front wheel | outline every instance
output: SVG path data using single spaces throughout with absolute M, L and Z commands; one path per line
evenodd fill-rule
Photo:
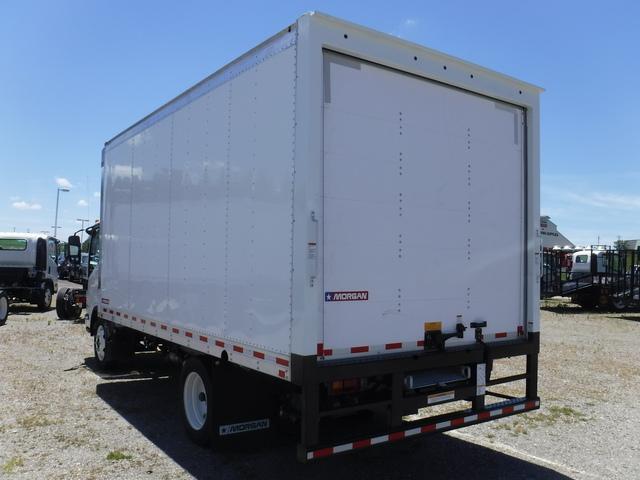
M 9 304 L 8 298 L 6 294 L 2 292 L 0 292 L 0 325 L 4 325 L 6 322 L 8 316 Z
M 115 362 L 114 347 L 114 336 L 110 327 L 106 322 L 100 320 L 96 328 L 94 336 L 94 355 L 99 367 L 102 369 L 107 369 L 113 366 Z
M 183 423 L 188 435 L 194 443 L 205 447 L 211 443 L 214 432 L 213 403 L 213 390 L 211 372 L 200 359 L 191 356 L 183 364 L 180 377 L 182 404 L 181 410 Z

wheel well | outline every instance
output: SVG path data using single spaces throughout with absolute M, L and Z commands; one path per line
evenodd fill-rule
M 90 333 L 93 337 L 95 334 L 95 332 L 98 321 L 98 312 L 97 307 L 94 307 L 94 308 L 91 314 L 90 331 Z

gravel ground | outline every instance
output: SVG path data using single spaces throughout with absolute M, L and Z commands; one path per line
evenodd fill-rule
M 640 478 L 640 410 L 635 403 L 640 393 L 640 352 L 636 343 L 640 335 L 640 314 L 586 313 L 564 304 L 542 312 L 542 351 L 540 361 L 540 392 L 543 407 L 538 411 L 451 432 L 302 465 L 296 462 L 293 444 L 271 445 L 256 453 L 219 454 L 192 445 L 184 434 L 178 416 L 178 398 L 175 374 L 155 355 L 140 355 L 134 370 L 106 376 L 92 370 L 92 343 L 83 325 L 57 320 L 54 310 L 42 314 L 27 306 L 14 306 L 6 326 L 0 328 L 0 478 L 96 478 L 214 478 L 218 479 L 307 478 L 510 478 Z M 523 362 L 509 361 L 495 366 L 501 374 L 519 373 Z M 521 393 L 512 388 L 503 392 Z

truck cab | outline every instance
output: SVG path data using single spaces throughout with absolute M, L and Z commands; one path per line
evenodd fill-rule
M 53 294 L 57 291 L 58 284 L 57 253 L 58 240 L 48 236 L 39 234 L 10 232 L 11 233 L 0 233 L 0 287 L 12 301 L 31 303 L 45 310 L 51 307 Z

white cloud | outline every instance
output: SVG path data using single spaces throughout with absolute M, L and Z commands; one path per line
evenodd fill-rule
M 59 188 L 65 188 L 70 189 L 73 187 L 72 186 L 71 182 L 67 179 L 63 177 L 56 177 L 56 184 L 57 184 Z
M 31 203 L 23 201 L 18 201 L 12 203 L 13 208 L 15 208 L 19 210 L 39 210 L 43 207 L 40 204 L 36 203 Z
M 100 198 L 101 195 L 100 192 L 96 191 L 93 193 L 93 197 L 96 198 Z
M 403 26 L 406 28 L 412 28 L 418 25 L 419 21 L 417 19 L 413 18 L 408 18 L 403 21 Z
M 86 207 L 88 206 L 88 202 L 86 201 L 87 200 L 81 199 L 77 202 L 77 206 L 82 207 Z

